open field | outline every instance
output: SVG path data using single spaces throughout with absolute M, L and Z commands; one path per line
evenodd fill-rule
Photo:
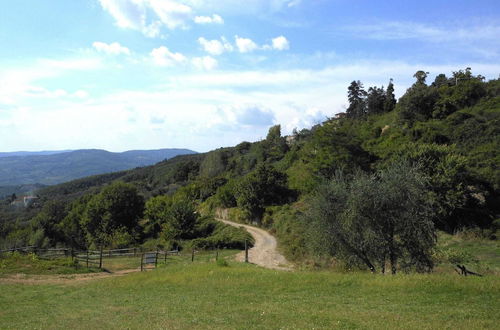
M 343 274 L 327 272 L 285 272 L 263 269 L 255 266 L 230 262 L 228 267 L 218 265 L 214 262 L 191 262 L 180 261 L 152 271 L 90 281 L 47 284 L 0 284 L 0 323 L 2 328 L 142 328 L 225 328 L 229 329 L 264 328 L 413 328 L 459 329 L 496 328 L 500 322 L 500 278 L 496 276 L 479 277 L 463 277 L 448 274 L 384 276 L 359 273 Z

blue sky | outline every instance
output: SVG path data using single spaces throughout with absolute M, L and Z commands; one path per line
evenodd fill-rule
M 0 151 L 100 148 L 115 151 L 179 147 L 205 151 L 263 138 L 271 125 L 281 124 L 283 134 L 288 134 L 295 128 L 307 128 L 345 109 L 347 85 L 353 80 L 361 80 L 366 87 L 385 85 L 393 77 L 398 97 L 412 84 L 414 72 L 420 69 L 431 72 L 429 77 L 471 67 L 473 72 L 494 80 L 500 73 L 500 7 L 497 1 L 382 1 L 304 0 L 69 0 L 3 0 L 0 15 Z

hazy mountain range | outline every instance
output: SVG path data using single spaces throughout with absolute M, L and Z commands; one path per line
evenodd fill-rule
M 92 149 L 88 150 L 60 151 L 25 152 L 0 153 L 0 186 L 13 186 L 35 184 L 51 185 L 93 175 L 119 171 L 144 166 L 151 165 L 166 159 L 172 158 L 178 155 L 193 154 L 197 152 L 186 149 L 133 150 L 120 153 L 109 152 L 104 150 Z

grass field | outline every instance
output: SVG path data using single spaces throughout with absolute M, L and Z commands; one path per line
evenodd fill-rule
M 484 238 L 473 238 L 461 237 L 465 235 L 451 235 L 441 232 L 438 234 L 438 246 L 440 250 L 446 253 L 450 262 L 447 266 L 445 262 L 440 268 L 451 266 L 458 263 L 465 264 L 469 267 L 474 269 L 474 271 L 490 275 L 500 275 L 500 240 L 492 240 Z
M 201 329 L 205 328 L 232 329 L 266 328 L 281 329 L 361 328 L 460 329 L 498 328 L 500 321 L 500 281 L 498 276 L 476 277 L 463 277 L 446 274 L 385 276 L 359 273 L 345 274 L 326 272 L 283 272 L 264 269 L 252 265 L 231 263 L 226 268 L 208 260 L 193 263 L 181 260 L 152 271 L 90 281 L 59 284 L 0 284 L 0 329 L 37 328 L 64 329 L 103 328 Z
M 23 274 L 42 274 L 46 275 L 53 274 L 74 274 L 81 273 L 98 272 L 98 269 L 75 268 L 74 262 L 69 258 L 60 258 L 49 260 L 42 259 L 33 254 L 24 254 L 14 253 L 7 256 L 4 255 L 0 256 L 0 278 L 7 275 L 22 273 Z

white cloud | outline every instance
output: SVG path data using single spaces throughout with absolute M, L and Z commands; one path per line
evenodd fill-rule
M 130 55 L 130 51 L 128 48 L 121 45 L 117 42 L 114 42 L 110 44 L 108 44 L 101 42 L 95 42 L 91 45 L 99 52 L 101 52 L 110 55 L 119 55 L 121 54 Z
M 183 54 L 176 52 L 178 53 L 171 52 L 166 46 L 161 46 L 161 47 L 153 49 L 150 54 L 151 58 L 152 56 L 153 63 L 159 66 L 173 66 L 177 64 L 185 62 L 187 59 Z
M 289 47 L 289 42 L 284 36 L 280 36 L 273 39 L 272 40 L 272 47 L 273 49 L 282 51 L 283 50 L 288 50 L 290 46 Z
M 251 52 L 258 49 L 259 47 L 254 41 L 248 38 L 242 38 L 236 35 L 235 38 L 236 45 L 240 53 L 246 53 Z
M 412 74 L 420 69 L 431 72 L 431 76 L 441 73 L 449 74 L 453 71 L 470 66 L 475 74 L 483 74 L 489 79 L 497 78 L 500 71 L 500 64 L 456 63 L 445 65 L 434 65 L 387 61 L 365 61 L 307 70 L 288 69 L 278 70 L 187 72 L 152 75 L 148 83 L 104 90 L 108 81 L 102 82 L 95 77 L 105 76 L 106 71 L 96 72 L 88 81 L 72 68 L 92 67 L 90 63 L 74 60 L 46 61 L 8 71 L 0 67 L 0 121 L 0 139 L 4 150 L 45 149 L 103 148 L 113 150 L 172 147 L 187 147 L 201 152 L 224 146 L 236 145 L 242 141 L 253 141 L 266 136 L 269 124 L 278 123 L 282 125 L 283 134 L 290 134 L 293 128 L 308 127 L 342 110 L 347 101 L 347 87 L 352 80 L 360 79 L 365 86 L 386 85 L 390 77 L 394 78 L 397 97 L 413 82 Z M 53 75 L 65 75 L 72 74 L 81 86 L 67 86 L 63 80 L 55 80 Z M 89 90 L 91 94 L 82 100 L 77 98 L 78 91 Z M 41 97 L 46 92 L 62 95 L 57 98 Z M 120 71 L 124 80 L 131 75 L 130 71 Z M 52 87 L 39 87 L 49 80 Z M 101 88 L 106 93 L 93 93 Z M 31 94 L 27 92 L 29 86 Z
M 146 14 L 145 1 L 141 0 L 99 0 L 100 3 L 103 9 L 107 11 L 112 15 L 116 22 L 117 26 L 124 28 L 140 29 L 141 25 L 143 25 L 146 18 Z
M 117 26 L 121 28 L 137 30 L 149 37 L 159 37 L 162 25 L 170 29 L 182 28 L 187 26 L 187 22 L 190 21 L 193 15 L 193 11 L 191 7 L 179 1 L 169 0 L 99 0 L 102 8 L 110 14 L 115 20 Z
M 228 50 L 229 52 L 233 50 L 233 46 L 223 37 L 219 40 L 215 39 L 216 40 L 208 40 L 202 37 L 198 38 L 198 43 L 202 46 L 205 51 L 212 55 L 220 55 Z
M 199 69 L 210 70 L 211 70 L 215 69 L 218 65 L 218 61 L 214 58 L 210 56 L 205 56 L 203 57 L 196 57 L 192 59 L 192 62 L 195 67 Z
M 267 45 L 260 46 L 250 39 L 246 38 L 242 38 L 238 36 L 235 36 L 235 40 L 237 48 L 238 48 L 239 52 L 244 53 L 248 53 L 257 50 L 280 50 L 278 51 L 289 50 L 290 46 L 289 42 L 286 37 L 282 36 L 277 37 L 272 39 L 271 45 Z
M 148 0 L 144 1 L 154 12 L 159 18 L 162 23 L 170 29 L 174 29 L 178 27 L 184 27 L 186 23 L 192 15 L 192 11 L 191 7 L 181 3 L 175 1 L 167 0 Z M 127 0 L 120 0 L 125 1 Z
M 76 91 L 73 95 L 74 97 L 82 99 L 89 97 L 89 93 L 83 90 L 80 90 Z
M 196 16 L 194 19 L 195 23 L 200 24 L 222 24 L 225 22 L 224 21 L 220 15 L 214 14 L 211 16 Z

